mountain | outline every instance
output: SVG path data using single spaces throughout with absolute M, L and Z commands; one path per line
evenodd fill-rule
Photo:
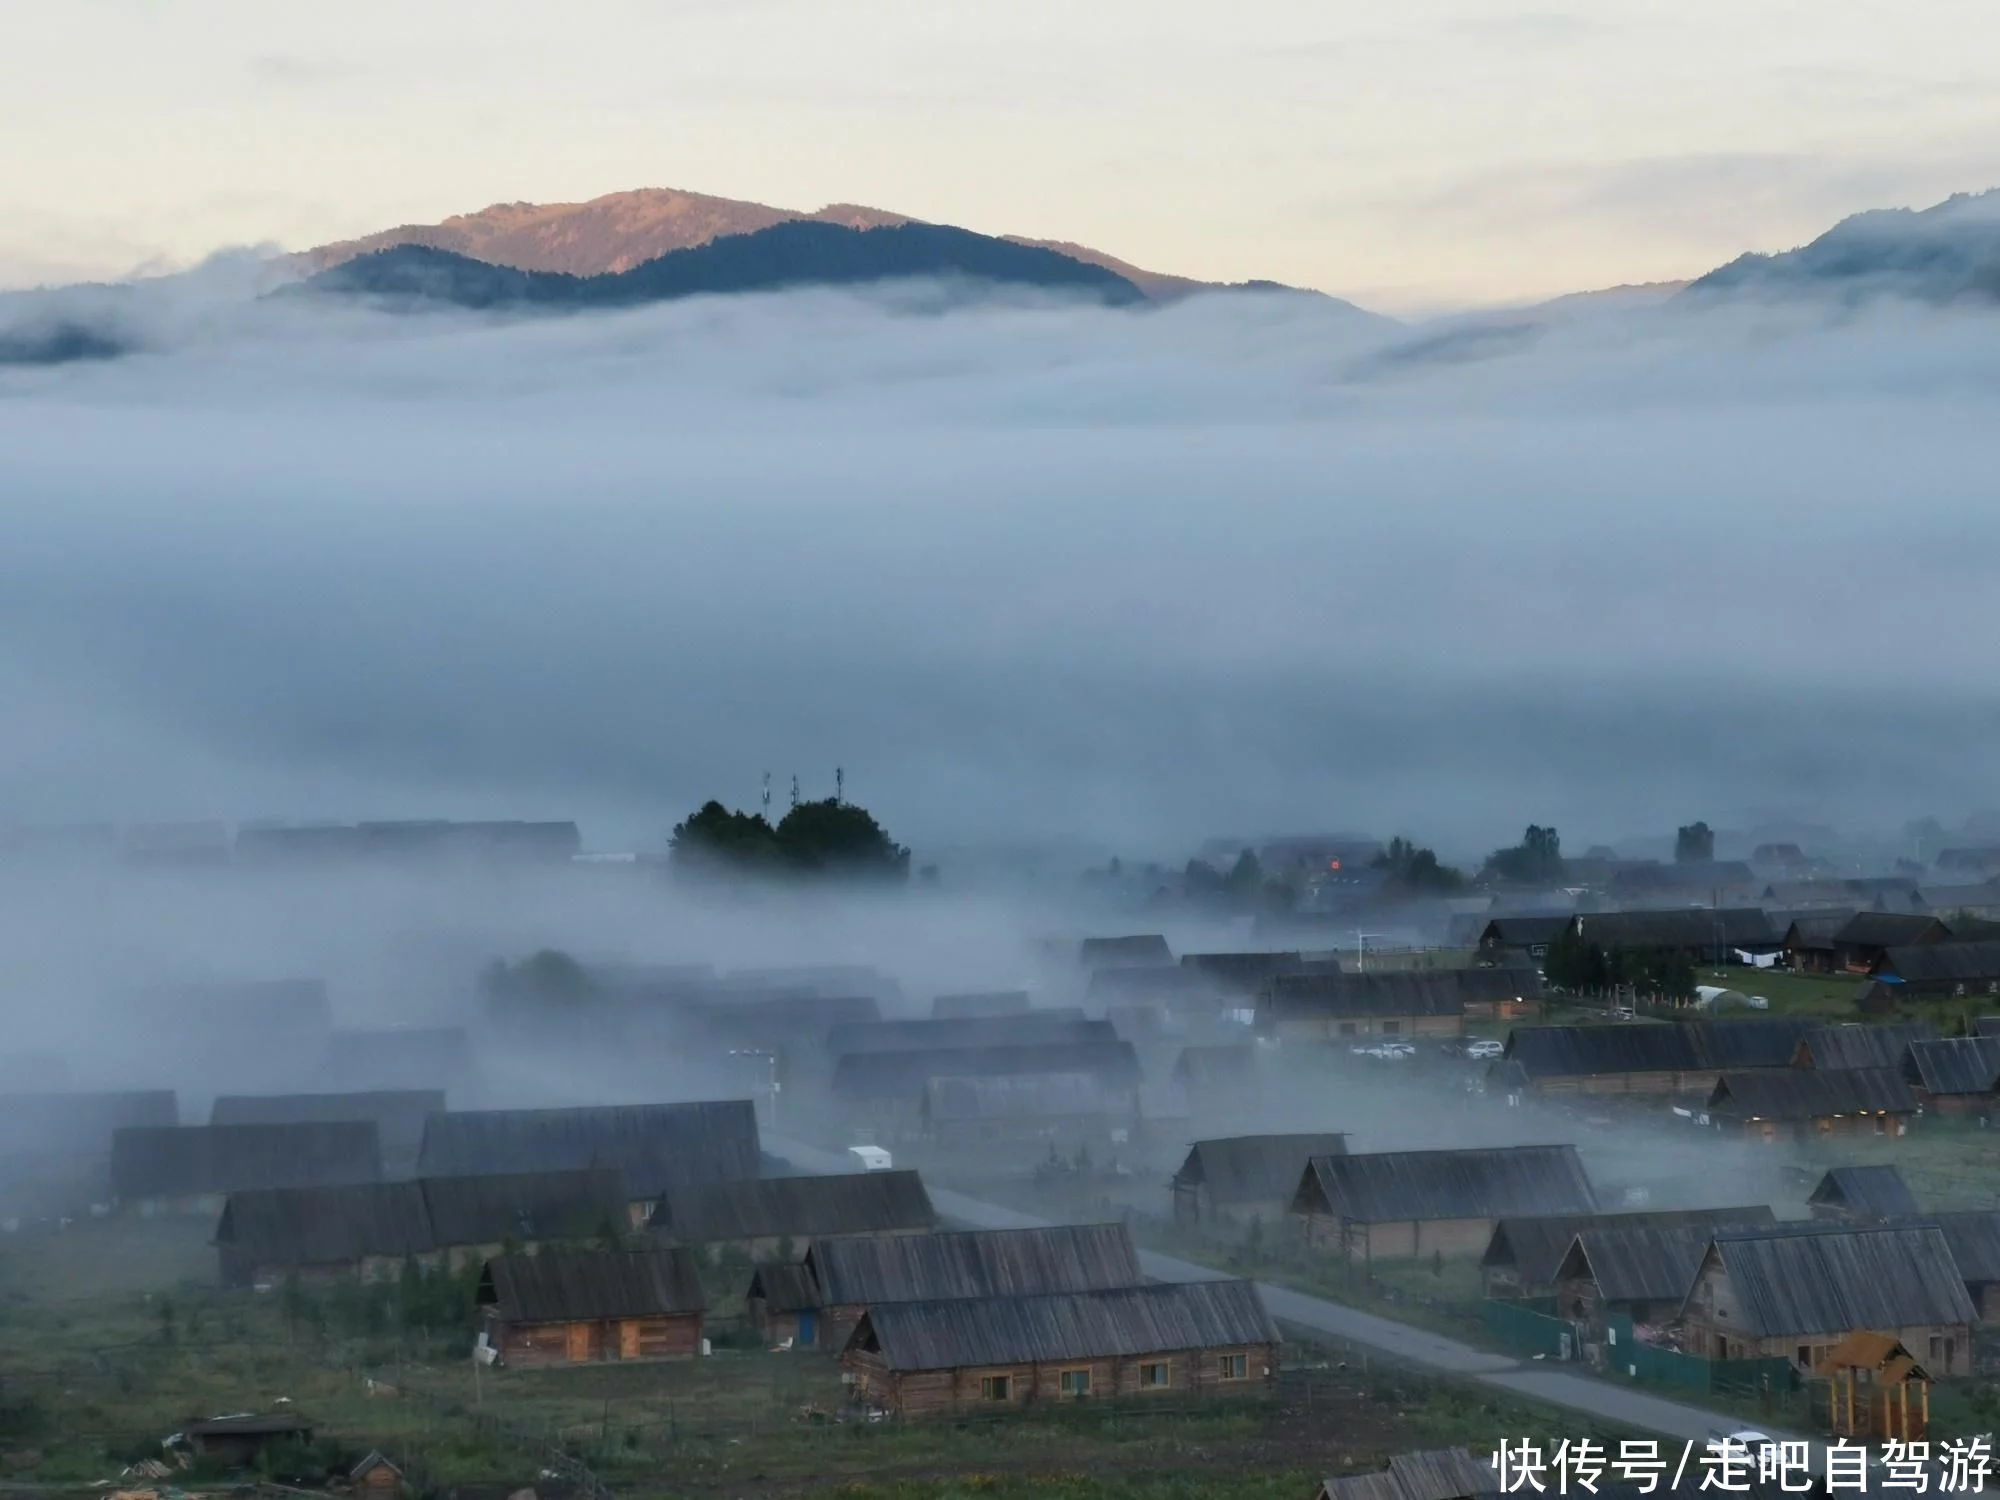
M 1925 210 L 1894 209 L 1870 211 L 1847 218 L 1805 246 L 1778 254 L 1746 254 L 1694 281 L 1682 297 L 1701 298 L 1748 293 L 1776 296 L 1830 295 L 1850 302 L 1880 295 L 1895 295 L 1935 302 L 2000 299 L 2000 190 L 1974 195 L 1964 193 Z
M 694 295 L 762 291 L 810 285 L 860 285 L 916 276 L 1072 293 L 1115 306 L 1146 301 L 1138 286 L 1111 271 L 1050 250 L 943 226 L 909 223 L 872 229 L 798 218 L 747 233 L 723 235 L 690 249 L 673 251 L 618 272 L 587 276 L 521 269 L 427 246 L 403 244 L 348 259 L 309 277 L 292 290 L 323 294 L 359 294 L 439 301 L 472 308 L 517 307 L 575 308 L 627 306 Z
M 502 204 L 430 225 L 407 225 L 303 252 L 298 259 L 307 272 L 322 271 L 369 253 L 406 245 L 420 245 L 500 266 L 589 277 L 621 272 L 671 253 L 700 247 L 720 237 L 750 234 L 787 222 L 811 221 L 858 229 L 890 228 L 923 223 L 905 215 L 852 204 L 831 204 L 810 213 L 672 189 L 642 189 L 606 195 L 583 203 Z M 1213 288 L 1213 283 L 1144 270 L 1100 251 L 1070 242 L 1007 236 L 1009 243 L 1050 251 L 1112 272 L 1156 300 L 1168 300 Z

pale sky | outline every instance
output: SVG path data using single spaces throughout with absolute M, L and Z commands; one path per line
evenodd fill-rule
M 804 209 L 849 200 L 989 232 L 1074 239 L 1159 270 L 1217 279 L 1271 278 L 1328 290 L 1392 312 L 1492 302 L 1699 273 L 1746 249 L 1788 249 L 1848 213 L 2000 185 L 2000 6 L 1989 0 L 1103 0 L 364 0 L 313 6 L 264 0 L 7 0 L 0 58 L 0 286 L 181 266 L 224 246 L 275 243 L 294 248 L 513 200 L 568 201 L 641 186 L 670 186 Z

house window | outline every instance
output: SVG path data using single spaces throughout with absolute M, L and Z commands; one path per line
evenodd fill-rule
M 1240 1380 L 1248 1377 L 1247 1353 L 1232 1353 L 1219 1356 L 1220 1378 L 1224 1380 Z
M 997 1401 L 1008 1401 L 1011 1396 L 1011 1377 L 1006 1375 L 982 1376 L 980 1384 L 980 1395 L 982 1400 Z
M 1142 1364 L 1139 1371 L 1139 1383 L 1142 1388 L 1163 1388 L 1168 1386 L 1170 1382 L 1169 1364 L 1164 1362 Z
M 1813 1362 L 1811 1346 L 1797 1346 L 1796 1355 L 1796 1362 L 1802 1369 L 1811 1370 Z
M 1401 1030 L 1401 1023 L 1397 1020 L 1384 1020 L 1382 1024 L 1382 1032 L 1386 1035 L 1392 1035 L 1399 1034 Z
M 1090 1391 L 1090 1370 L 1085 1368 L 1061 1371 L 1059 1378 L 1059 1392 L 1062 1397 L 1086 1397 Z

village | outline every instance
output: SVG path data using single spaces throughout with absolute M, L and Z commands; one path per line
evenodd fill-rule
M 797 1494 L 983 1477 L 987 1494 L 1154 1494 L 1062 1485 L 1064 1473 L 1205 1475 L 1219 1493 L 1359 1500 L 1463 1500 L 1495 1490 L 1488 1455 L 1523 1437 L 1939 1442 L 1989 1433 L 2000 1413 L 2000 1193 L 1990 1127 L 2000 1092 L 2000 922 L 2000 866 L 1952 850 L 1926 875 L 1781 878 L 1712 860 L 1597 870 L 1575 890 L 1404 900 L 1337 878 L 1286 914 L 1230 924 L 1155 903 L 1158 924 L 1023 934 L 1012 966 L 968 965 L 959 987 L 914 986 L 897 959 L 727 967 L 678 946 L 646 959 L 537 947 L 466 968 L 461 1005 L 400 1025 L 358 1025 L 332 982 L 286 977 L 173 984 L 119 997 L 99 1048 L 7 1058 L 0 1116 L 0 1456 L 10 1485 L 156 1495 L 255 1484 L 390 1496 Z M 568 839 L 546 833 L 452 840 L 599 890 Z M 270 865 L 277 836 L 260 829 L 247 849 L 258 881 L 305 878 Z M 1349 846 L 1261 856 L 1354 863 Z

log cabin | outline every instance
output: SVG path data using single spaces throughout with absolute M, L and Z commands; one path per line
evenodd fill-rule
M 1833 1135 L 1903 1136 L 1919 1105 L 1899 1070 L 1887 1068 L 1858 1068 L 1837 1070 L 1783 1069 L 1723 1074 L 1706 1102 L 1706 1112 L 1718 1128 L 1766 1142 L 1793 1141 Z
M 369 1120 L 265 1125 L 227 1125 L 121 1128 L 113 1135 L 111 1159 L 112 1187 L 122 1210 L 144 1216 L 219 1213 L 230 1193 L 265 1188 L 300 1187 L 371 1182 L 383 1176 L 377 1127 Z
M 1776 1215 L 1768 1205 L 1695 1209 L 1509 1217 L 1498 1220 L 1480 1260 L 1483 1288 L 1489 1298 L 1512 1299 L 1544 1297 L 1555 1294 L 1562 1265 L 1578 1235 L 1586 1231 L 1641 1229 L 1682 1229 L 1696 1231 L 1776 1223 Z M 1676 1299 L 1685 1291 L 1685 1283 L 1674 1291 Z
M 1498 1219 L 1513 1216 L 1590 1213 L 1597 1209 L 1596 1197 L 1573 1145 L 1556 1145 L 1317 1156 L 1310 1160 L 1290 1205 L 1310 1246 L 1336 1251 L 1345 1261 L 1479 1255 L 1487 1247 Z
M 1927 1113 L 1989 1120 L 1994 1110 L 1996 1093 L 2000 1093 L 2000 1037 L 1972 1036 L 1911 1041 L 1905 1054 L 1904 1073 Z
M 846 1342 L 841 1363 L 863 1403 L 900 1417 L 933 1416 L 1073 1400 L 1263 1393 L 1275 1383 L 1280 1339 L 1253 1282 L 1207 1281 L 1130 1287 L 1096 1292 L 873 1305 Z
M 210 1125 L 259 1125 L 369 1121 L 375 1123 L 387 1173 L 401 1176 L 414 1169 L 428 1116 L 446 1109 L 446 1091 L 428 1090 L 383 1090 L 363 1092 L 268 1095 L 219 1095 L 211 1105 Z
M 1730 1018 L 1611 1026 L 1542 1026 L 1514 1028 L 1508 1038 L 1502 1060 L 1525 1087 L 1541 1093 L 1707 1095 L 1722 1072 L 1786 1067 L 1793 1062 L 1801 1042 L 1815 1027 L 1807 1018 Z
M 1841 1166 L 1826 1171 L 1806 1200 L 1812 1218 L 1833 1221 L 1864 1221 L 1916 1215 L 1919 1211 L 1914 1195 L 1899 1170 L 1894 1164 Z
M 2000 995 L 2000 941 L 1987 939 L 1968 941 L 1943 941 L 1912 946 L 1892 946 L 1883 951 L 1870 973 L 1878 984 L 1892 987 L 1898 995 L 1913 998 L 1964 997 Z
M 1343 1155 L 1347 1149 L 1346 1136 L 1340 1132 L 1251 1136 L 1195 1141 L 1172 1181 L 1175 1220 L 1184 1224 L 1261 1218 L 1274 1225 L 1282 1222 L 1308 1162 L 1315 1156 Z
M 812 1177 L 777 1178 L 681 1185 L 665 1191 L 647 1224 L 652 1236 L 662 1244 L 697 1246 L 710 1250 L 735 1246 L 755 1260 L 767 1259 L 787 1240 L 800 1255 L 815 1241 L 830 1236 L 926 1233 L 936 1228 L 938 1218 L 918 1171 L 901 1170 Z
M 1935 1039 L 1939 1033 L 1931 1022 L 1819 1023 L 1802 1034 L 1792 1060 L 1795 1067 L 1827 1072 L 1860 1069 L 1885 1069 L 1901 1073 L 1906 1064 L 1908 1047 L 1916 1041 Z
M 1472 998 L 1516 997 L 1534 992 L 1533 972 L 1507 969 L 1462 969 L 1358 974 L 1322 972 L 1275 976 L 1258 992 L 1255 1021 L 1259 1033 L 1290 1041 L 1330 1041 L 1366 1037 L 1456 1037 L 1464 1034 L 1467 1001 Z
M 769 1348 L 815 1348 L 818 1338 L 819 1296 L 811 1274 L 803 1263 L 776 1262 L 759 1265 L 753 1271 L 745 1298 L 746 1317 Z
M 1712 1240 L 1679 1312 L 1687 1351 L 1709 1360 L 1786 1357 L 1802 1375 L 1818 1375 L 1830 1350 L 1854 1331 L 1890 1334 L 1923 1356 L 1928 1369 L 1945 1376 L 1970 1374 L 1975 1310 L 1942 1231 L 1934 1226 L 1888 1225 L 1799 1231 L 1724 1231 Z
M 1834 966 L 1837 971 L 1855 974 L 1871 974 L 1887 950 L 1949 942 L 1951 931 L 1936 917 L 1925 913 L 1860 910 L 1833 935 Z
M 918 1111 L 919 1130 L 933 1142 L 971 1144 L 1003 1140 L 1034 1140 L 1069 1147 L 1110 1140 L 1115 1131 L 1129 1131 L 1139 1120 L 1139 1083 L 1111 1084 L 1088 1072 L 1052 1072 L 984 1077 L 939 1076 L 926 1079 Z
M 517 1368 L 619 1360 L 694 1358 L 702 1352 L 702 1323 L 706 1305 L 696 1258 L 684 1248 L 633 1251 L 544 1248 L 539 1254 L 499 1256 L 486 1262 L 476 1296 L 483 1338 L 503 1365 Z

